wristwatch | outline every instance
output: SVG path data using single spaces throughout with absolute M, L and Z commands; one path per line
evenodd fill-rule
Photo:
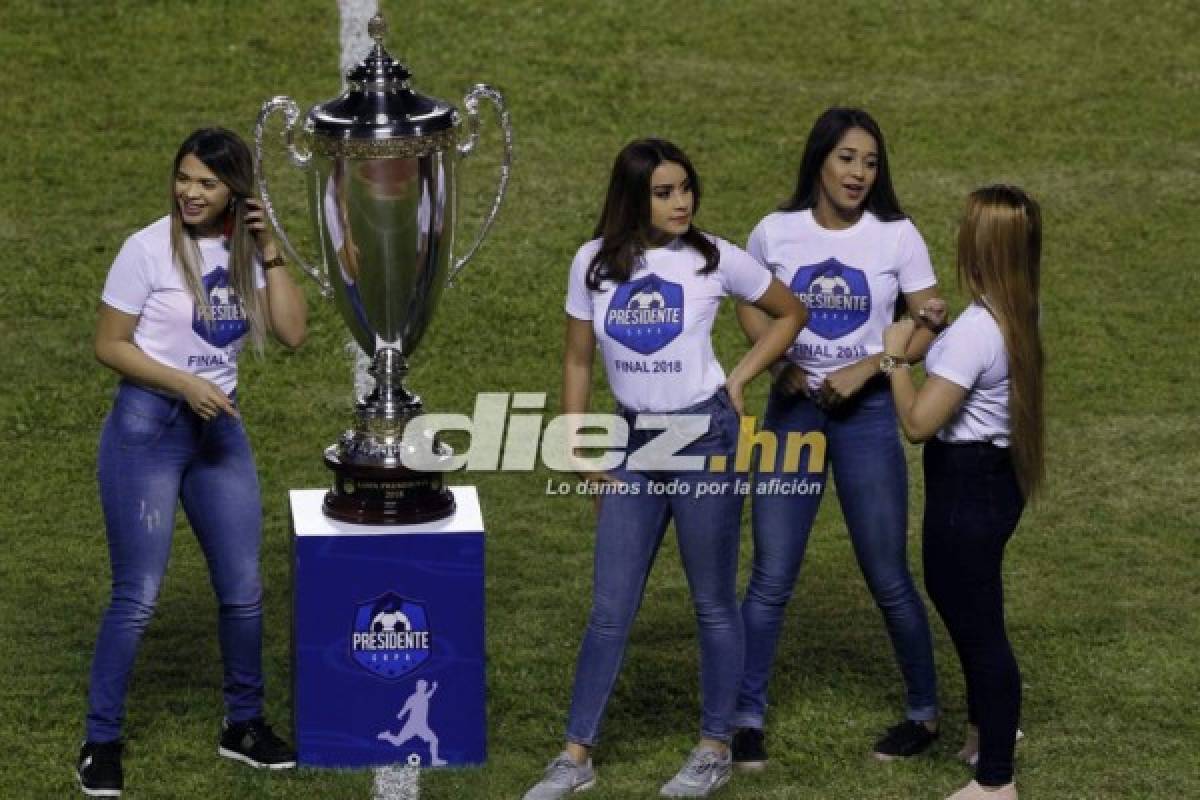
M 880 357 L 879 367 L 880 371 L 886 376 L 890 376 L 896 369 L 907 368 L 910 366 L 903 356 L 896 356 L 885 353 Z
M 280 254 L 269 260 L 262 262 L 262 267 L 264 272 L 273 268 L 283 266 L 287 263 L 283 255 Z

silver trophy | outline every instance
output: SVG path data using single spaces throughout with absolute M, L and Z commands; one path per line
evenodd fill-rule
M 375 43 L 371 53 L 347 75 L 347 90 L 337 98 L 311 108 L 301 123 L 297 103 L 283 95 L 264 103 L 255 130 L 255 173 L 266 212 L 285 252 L 333 298 L 346 325 L 372 361 L 375 389 L 356 405 L 355 424 L 323 456 L 335 477 L 323 504 L 327 516 L 356 523 L 408 524 L 452 515 L 455 503 L 440 471 L 408 468 L 417 447 L 403 435 L 408 422 L 422 412 L 421 400 L 403 385 L 408 362 L 432 318 L 444 286 L 459 274 L 484 240 L 505 194 L 511 168 L 512 132 L 502 94 L 487 85 L 477 85 L 464 97 L 465 120 L 453 106 L 411 90 L 409 69 L 392 58 L 382 45 L 387 26 L 377 14 L 367 28 Z M 459 259 L 454 257 L 457 208 L 456 172 L 459 161 L 474 152 L 479 136 L 479 101 L 495 104 L 503 134 L 504 151 L 495 198 L 474 240 Z M 285 115 L 284 142 L 291 163 L 306 173 L 308 202 L 322 258 L 312 266 L 296 252 L 278 219 L 263 168 L 263 138 L 267 119 L 277 111 Z M 433 440 L 424 443 L 422 462 L 448 462 L 453 454 L 445 444 Z

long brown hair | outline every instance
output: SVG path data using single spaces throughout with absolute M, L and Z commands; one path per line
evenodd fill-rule
M 586 278 L 587 287 L 595 292 L 606 279 L 620 284 L 629 280 L 639 260 L 656 234 L 651 223 L 651 181 L 654 170 L 663 163 L 672 162 L 684 168 L 693 193 L 693 218 L 700 208 L 701 190 L 699 177 L 691 162 L 680 148 L 667 140 L 648 138 L 631 142 L 623 148 L 615 159 L 603 209 L 593 235 L 601 240 L 601 246 L 589 266 Z M 693 225 L 678 238 L 700 252 L 706 263 L 698 272 L 706 275 L 716 269 L 719 262 L 719 248 L 701 231 Z
M 1040 334 L 1039 307 L 1041 244 L 1041 211 L 1035 200 L 1019 187 L 991 184 L 968 195 L 965 214 L 958 234 L 957 269 L 960 285 L 965 284 L 974 300 L 988 309 L 1001 330 L 1007 352 L 1009 377 L 1009 415 L 1012 427 L 1011 449 L 1016 476 L 1025 498 L 1035 496 L 1045 479 L 1043 394 L 1044 356 Z
M 255 245 L 252 234 L 245 224 L 246 205 L 242 200 L 253 195 L 253 163 L 249 148 L 237 134 L 224 128 L 215 127 L 199 129 L 190 134 L 181 145 L 174 159 L 170 176 L 171 246 L 175 265 L 192 295 L 202 319 L 210 303 L 201 281 L 203 262 L 197 242 L 183 219 L 175 194 L 175 181 L 182 159 L 192 154 L 214 173 L 230 189 L 232 202 L 232 230 L 229 236 L 229 262 L 230 282 L 237 296 L 248 324 L 250 341 L 257 348 L 261 348 L 265 335 L 265 322 L 255 277 Z

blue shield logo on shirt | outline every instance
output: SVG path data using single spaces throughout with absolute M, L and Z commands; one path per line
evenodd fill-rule
M 871 309 L 871 297 L 868 282 L 862 270 L 845 265 L 836 259 L 831 258 L 819 263 L 798 268 L 789 287 L 805 304 L 809 311 L 808 329 L 826 340 L 839 339 L 856 330 L 868 321 Z
M 611 298 L 604 322 L 604 329 L 608 336 L 643 356 L 657 352 L 679 336 L 683 329 L 684 307 L 682 286 L 651 274 L 637 280 L 620 285 Z
M 214 270 L 203 277 L 202 285 L 208 300 L 207 308 L 198 306 L 194 309 L 192 330 L 202 339 L 214 347 L 224 348 L 246 334 L 249 328 L 242 305 L 230 284 L 228 271 L 222 267 Z
M 398 679 L 416 670 L 430 658 L 432 639 L 424 605 L 389 591 L 372 600 L 357 605 L 351 639 L 351 654 L 354 661 L 371 673 L 386 679 Z

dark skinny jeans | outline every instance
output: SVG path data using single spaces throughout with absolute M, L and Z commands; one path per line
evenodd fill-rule
M 926 589 L 953 641 L 963 669 L 967 694 L 968 721 L 979 728 L 980 748 L 975 780 L 986 786 L 1000 786 L 1013 781 L 1013 754 L 1021 701 L 1021 675 L 1006 632 L 1003 602 L 1002 563 L 1005 546 L 1015 530 L 1024 505 L 1008 449 L 985 443 L 952 444 L 933 439 L 926 444 L 923 456 L 926 492 L 922 547 Z

